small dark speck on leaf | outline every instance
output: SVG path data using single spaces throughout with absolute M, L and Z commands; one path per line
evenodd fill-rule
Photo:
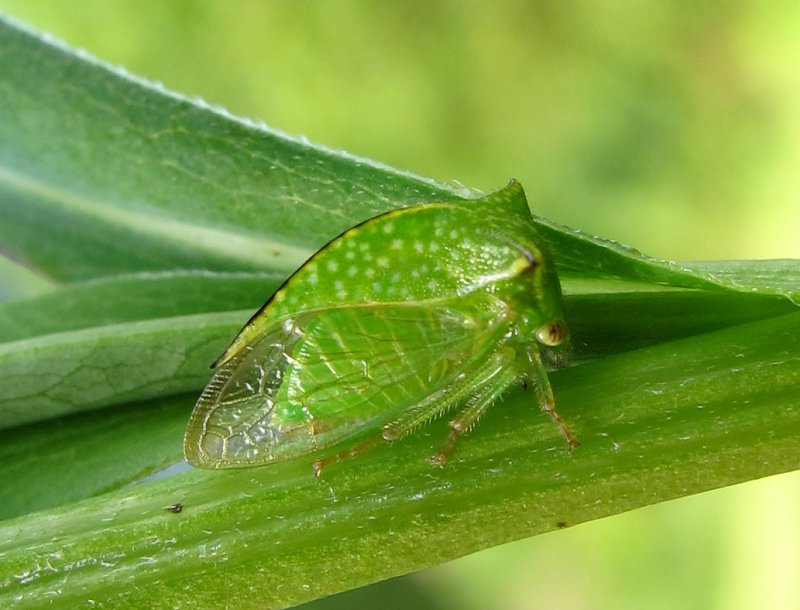
M 165 507 L 163 509 L 171 513 L 176 514 L 181 513 L 183 509 L 183 505 L 180 503 L 175 503 Z

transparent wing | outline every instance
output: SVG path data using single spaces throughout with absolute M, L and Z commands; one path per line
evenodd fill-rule
M 301 455 L 378 428 L 478 366 L 507 332 L 509 324 L 507 306 L 491 295 L 477 294 L 431 303 L 407 304 L 380 304 L 337 307 L 299 314 L 271 327 L 218 368 L 198 401 L 186 432 L 185 453 L 188 462 L 201 467 L 227 468 L 262 464 Z

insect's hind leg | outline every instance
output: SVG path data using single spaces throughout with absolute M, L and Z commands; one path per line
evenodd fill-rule
M 499 358 L 503 352 L 499 352 L 485 366 L 478 368 L 476 374 L 468 372 L 456 381 L 430 395 L 424 400 L 393 421 L 384 426 L 379 437 L 368 439 L 334 454 L 315 460 L 312 464 L 312 469 L 315 476 L 320 477 L 323 468 L 330 464 L 358 455 L 374 447 L 383 441 L 394 442 L 406 436 L 422 425 L 440 416 L 460 401 L 470 397 L 470 405 L 472 405 L 476 387 L 488 382 L 497 374 L 500 363 Z M 444 464 L 445 459 L 436 458 L 445 454 L 441 452 L 433 459 L 437 463 Z M 509 380 L 497 393 L 498 394 L 514 381 L 519 375 Z M 511 359 L 503 358 L 503 364 L 507 369 L 509 363 L 514 360 L 512 355 Z M 468 431 L 480 415 L 476 413 L 472 422 L 464 430 Z M 451 450 L 455 443 L 455 437 L 447 443 Z
M 405 413 L 383 427 L 381 434 L 383 440 L 391 443 L 399 440 L 408 435 L 421 426 L 439 417 L 467 395 L 470 387 L 467 377 L 460 380 L 433 393 L 420 403 L 411 408 Z
M 382 439 L 378 438 L 370 438 L 346 449 L 338 453 L 315 460 L 312 464 L 312 470 L 315 477 L 320 477 L 323 468 L 328 465 L 352 457 L 354 457 L 374 447 L 380 443 Z
M 496 354 L 490 361 L 488 366 L 482 370 L 483 374 L 476 376 L 474 382 L 471 386 L 471 396 L 466 407 L 455 416 L 450 422 L 450 429 L 447 439 L 437 454 L 432 457 L 432 462 L 442 467 L 446 463 L 453 451 L 460 437 L 470 432 L 484 413 L 499 397 L 504 391 L 518 379 L 520 375 L 514 364 L 514 356 L 512 350 L 505 350 Z

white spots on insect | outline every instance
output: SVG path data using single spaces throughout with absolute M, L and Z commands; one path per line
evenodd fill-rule
M 345 288 L 343 280 L 334 280 L 333 284 L 333 288 L 336 292 L 336 298 L 340 300 L 340 301 L 344 301 L 347 297 L 347 288 Z
M 365 262 L 372 262 L 373 258 L 371 251 L 371 244 L 363 241 L 358 245 L 358 249 L 360 253 L 360 259 Z
M 435 239 L 401 232 L 402 225 L 394 220 L 346 232 L 342 238 L 335 240 L 332 244 L 340 248 L 336 254 L 322 255 L 307 264 L 305 278 L 308 288 L 327 284 L 331 289 L 331 295 L 342 301 L 360 297 L 363 290 L 373 293 L 376 299 L 411 300 L 420 288 L 423 293 L 437 293 L 443 289 L 443 282 L 449 274 L 442 268 L 441 253 L 450 247 L 451 241 L 463 239 L 463 231 L 449 223 L 439 223 L 434 227 Z M 297 308 L 303 298 L 303 291 L 289 290 L 289 294 L 276 293 L 276 301 L 283 300 L 285 308 Z M 408 255 L 418 258 L 401 272 L 396 263 Z M 440 254 L 427 260 L 424 256 L 435 253 Z M 352 239 L 361 231 L 360 238 Z M 362 281 L 362 286 L 356 287 Z
M 304 270 L 306 274 L 306 279 L 310 284 L 315 285 L 318 283 L 317 265 L 316 261 L 311 261 L 305 265 Z

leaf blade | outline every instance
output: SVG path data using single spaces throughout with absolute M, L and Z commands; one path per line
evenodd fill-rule
M 0 524 L 0 600 L 22 599 L 21 607 L 36 607 L 56 588 L 65 606 L 107 594 L 111 604 L 122 594 L 130 607 L 148 607 L 157 600 L 177 606 L 202 599 L 207 607 L 222 607 L 234 597 L 245 607 L 284 607 L 370 581 L 418 569 L 495 544 L 669 498 L 800 467 L 796 446 L 800 427 L 800 339 L 795 331 L 800 314 L 795 313 L 599 360 L 552 375 L 562 414 L 574 424 L 584 445 L 569 456 L 544 417 L 530 412 L 530 396 L 519 391 L 508 398 L 508 412 L 490 417 L 445 470 L 434 470 L 424 458 L 444 431 L 441 425 L 398 445 L 378 450 L 329 472 L 321 483 L 311 476 L 307 465 L 294 463 L 231 473 L 188 473 L 88 501 L 75 507 Z M 108 591 L 105 561 L 114 563 L 115 590 Z M 185 506 L 179 517 L 165 512 L 162 507 L 177 500 Z M 741 370 L 742 383 L 730 384 L 730 368 Z M 341 555 L 350 557 L 346 573 L 339 570 Z M 688 358 L 668 359 L 676 350 Z

